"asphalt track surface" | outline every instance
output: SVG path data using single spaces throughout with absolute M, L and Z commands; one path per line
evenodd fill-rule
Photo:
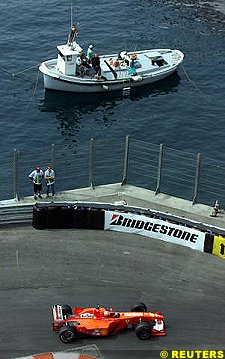
M 63 350 L 82 345 L 96 344 L 107 358 L 160 358 L 159 354 L 161 350 L 182 349 L 204 349 L 225 350 L 225 319 L 224 315 L 225 281 L 225 261 L 221 258 L 176 245 L 135 235 L 88 230 L 49 230 L 39 231 L 29 227 L 0 229 L 0 304 L 0 359 L 6 359 L 43 352 Z M 161 310 L 166 317 L 167 336 L 144 341 L 140 341 L 132 330 L 106 338 L 81 339 L 70 345 L 66 345 L 60 342 L 56 333 L 52 333 L 51 305 L 56 303 L 83 306 L 94 306 L 98 304 L 118 310 L 129 310 L 131 305 L 138 301 L 144 301 L 150 311 Z

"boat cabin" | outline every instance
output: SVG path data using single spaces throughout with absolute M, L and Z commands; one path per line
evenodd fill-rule
M 77 58 L 80 58 L 80 56 L 83 51 L 81 47 L 76 43 L 73 43 L 73 48 L 72 46 L 64 45 L 57 46 L 58 51 L 57 68 L 60 72 L 66 75 L 75 75 L 76 71 Z
M 58 51 L 57 68 L 60 72 L 66 75 L 72 75 L 72 76 L 76 74 L 76 70 L 77 60 L 81 55 L 83 53 L 83 49 L 80 46 L 76 41 L 77 32 L 77 28 L 74 24 L 71 29 L 71 32 L 69 36 L 68 41 L 66 45 L 61 45 L 57 46 Z

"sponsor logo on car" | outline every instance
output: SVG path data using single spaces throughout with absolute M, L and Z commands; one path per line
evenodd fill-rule
M 82 318 L 92 318 L 95 316 L 93 314 L 89 313 L 84 313 L 79 316 Z

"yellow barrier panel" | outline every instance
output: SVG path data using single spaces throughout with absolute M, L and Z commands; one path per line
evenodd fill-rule
M 225 238 L 218 236 L 214 236 L 214 240 L 212 254 L 219 256 L 225 259 Z

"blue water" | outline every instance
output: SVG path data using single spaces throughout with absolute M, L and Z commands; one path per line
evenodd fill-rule
M 86 97 L 73 94 L 44 92 L 42 75 L 38 73 L 38 65 L 44 60 L 56 57 L 56 45 L 65 43 L 70 27 L 70 1 L 43 0 L 15 2 L 11 0 L 0 5 L 1 34 L 0 39 L 0 81 L 0 150 L 3 158 L 15 148 L 26 152 L 37 160 L 41 151 L 49 144 L 54 143 L 64 147 L 77 148 L 93 137 L 99 140 L 123 138 L 128 134 L 132 137 L 155 144 L 163 143 L 175 149 L 188 151 L 194 154 L 200 152 L 207 156 L 221 161 L 225 160 L 224 137 L 225 133 L 224 102 L 225 88 L 225 16 L 208 5 L 202 6 L 190 2 L 138 0 L 134 1 L 127 0 L 114 2 L 106 0 L 93 4 L 86 0 L 75 0 L 73 6 L 73 18 L 79 25 L 79 42 L 85 50 L 91 42 L 99 53 L 111 53 L 123 50 L 138 50 L 150 48 L 177 48 L 185 52 L 185 59 L 177 74 L 158 84 L 143 89 L 128 97 L 106 95 L 106 97 Z

